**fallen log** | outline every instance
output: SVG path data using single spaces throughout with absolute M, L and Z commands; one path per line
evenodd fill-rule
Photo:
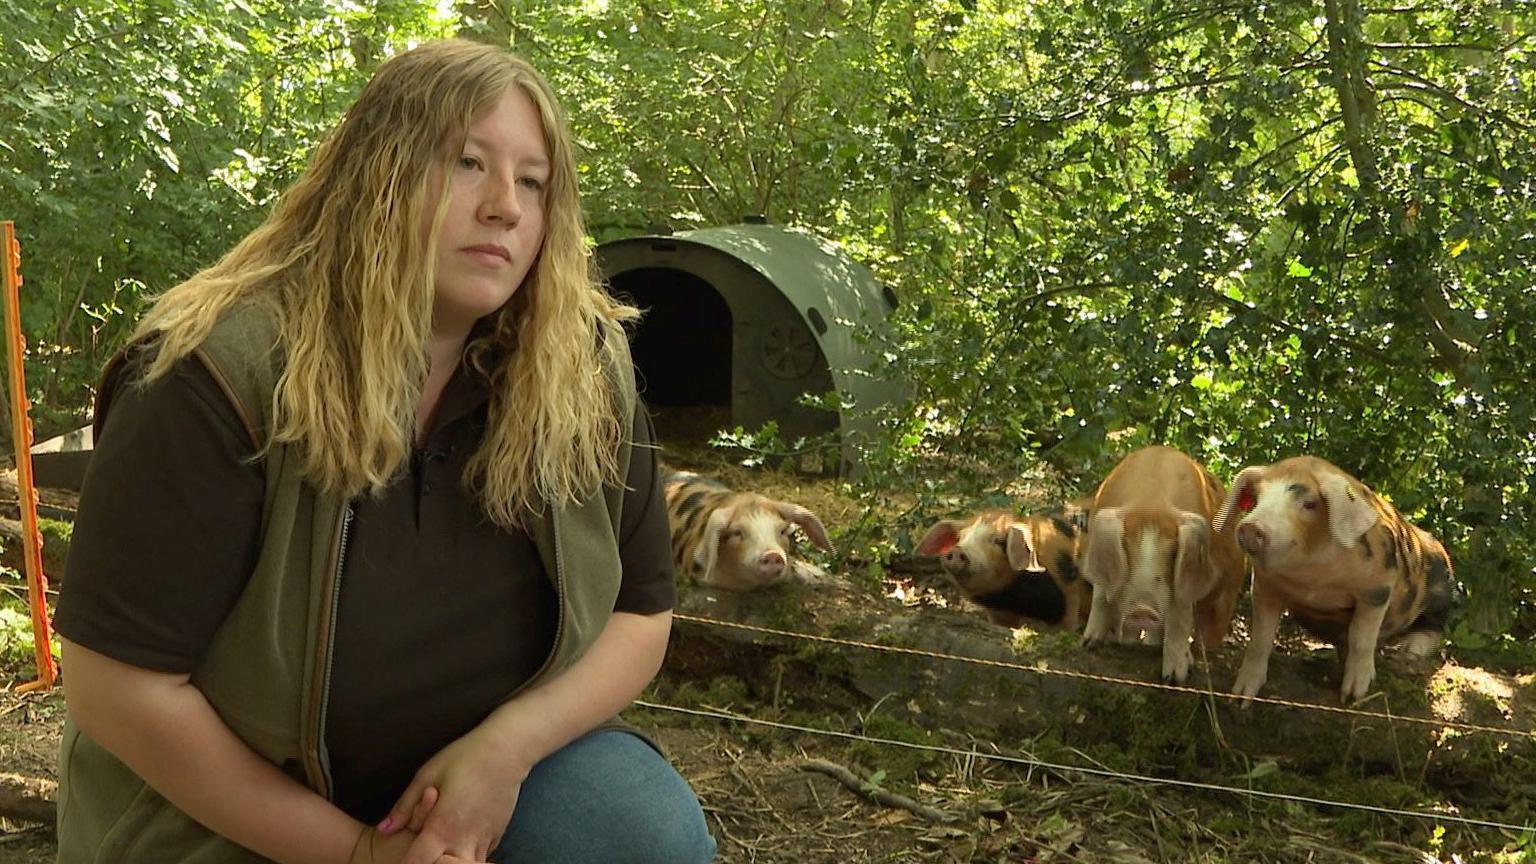
M 56 823 L 56 807 L 57 783 L 51 779 L 30 777 L 12 773 L 0 773 L 0 818 L 52 825 Z

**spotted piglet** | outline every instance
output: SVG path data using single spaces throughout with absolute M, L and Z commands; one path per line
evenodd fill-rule
M 943 520 L 933 525 L 915 548 L 917 554 L 941 556 L 941 565 L 969 600 L 984 608 L 992 623 L 1014 628 L 1027 624 L 1040 630 L 1081 629 L 1092 592 L 1080 577 L 1075 558 L 1082 527 L 1083 511 L 1073 506 L 1063 510 L 1033 515 L 1021 520 L 1004 511 L 986 511 L 967 520 Z
M 804 507 L 774 500 L 758 493 L 734 491 L 711 479 L 687 472 L 672 472 L 663 481 L 671 531 L 674 562 L 679 571 L 690 573 L 699 584 L 737 591 L 749 591 L 789 578 L 794 572 L 795 526 L 799 526 L 815 546 L 828 552 L 833 548 L 818 517 Z
M 1238 542 L 1254 563 L 1253 616 L 1250 640 L 1232 692 L 1247 697 L 1256 695 L 1266 681 L 1268 661 L 1281 615 L 1287 609 L 1304 629 L 1336 645 L 1343 663 L 1342 700 L 1346 703 L 1364 697 L 1373 683 L 1375 650 L 1380 642 L 1399 638 L 1410 655 L 1428 656 L 1438 652 L 1453 597 L 1453 576 L 1449 555 L 1439 540 L 1405 520 L 1395 507 L 1338 467 L 1320 458 L 1300 456 L 1271 465 L 1245 468 L 1238 474 L 1216 519 L 1217 526 L 1235 525 Z
M 1112 471 L 1095 494 L 1081 565 L 1085 578 L 1093 584 L 1092 607 L 1083 637 L 1086 643 L 1129 641 L 1145 632 L 1149 642 L 1162 644 L 1162 678 L 1181 684 L 1186 680 L 1191 662 L 1190 636 L 1197 636 L 1204 647 L 1213 648 L 1225 639 L 1246 574 L 1245 562 L 1229 531 L 1211 530 L 1209 522 L 1224 498 L 1224 488 L 1205 468 L 1185 454 L 1170 448 L 1152 445 L 1129 454 Z

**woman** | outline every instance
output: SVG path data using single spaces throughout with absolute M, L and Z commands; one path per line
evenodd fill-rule
M 97 406 L 97 448 L 84 490 L 58 614 L 69 716 L 61 757 L 59 860 L 425 864 L 440 861 L 707 862 L 715 851 L 693 792 L 660 755 L 631 733 L 603 725 L 649 683 L 664 656 L 673 596 L 666 523 L 644 409 L 638 406 L 622 323 L 638 313 L 606 296 L 593 280 L 580 216 L 571 140 L 548 86 L 527 64 L 488 46 L 445 40 L 386 61 L 270 217 L 215 265 L 162 295 L 148 312 L 131 347 L 108 365 Z

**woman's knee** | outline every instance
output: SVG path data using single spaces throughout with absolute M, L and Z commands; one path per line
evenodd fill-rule
M 648 864 L 704 864 L 714 858 L 715 842 L 709 834 L 699 802 L 688 784 L 664 758 L 637 736 L 617 730 L 607 730 L 587 735 L 540 763 L 525 781 L 514 816 L 494 860 L 508 864 L 555 861 Z

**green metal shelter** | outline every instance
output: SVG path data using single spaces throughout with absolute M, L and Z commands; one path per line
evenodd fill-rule
M 826 241 L 806 231 L 756 222 L 697 230 L 623 238 L 599 245 L 595 253 L 612 290 L 647 310 L 634 340 L 634 355 L 644 397 L 654 406 L 713 406 L 728 410 L 729 423 L 754 431 L 772 419 L 785 439 L 836 430 L 840 433 L 843 470 L 858 470 L 856 441 L 872 432 L 871 408 L 904 397 L 902 384 L 870 375 L 872 350 L 854 334 L 862 327 L 882 334 L 897 297 L 868 271 Z M 802 394 L 820 395 L 835 391 L 846 410 L 836 413 L 798 404 Z

